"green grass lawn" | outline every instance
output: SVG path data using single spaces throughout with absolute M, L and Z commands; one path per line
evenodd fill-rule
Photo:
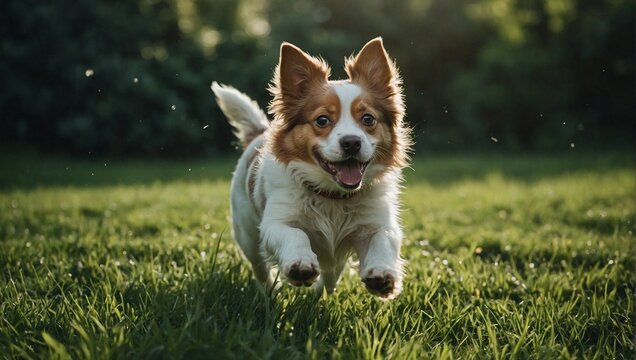
M 4 358 L 31 357 L 94 358 L 186 357 L 205 358 L 510 358 L 630 358 L 634 352 L 634 167 L 629 154 L 572 154 L 553 156 L 429 156 L 418 158 L 406 173 L 403 216 L 405 231 L 403 255 L 409 262 L 403 292 L 395 301 L 383 303 L 367 293 L 353 268 L 346 272 L 334 296 L 315 299 L 310 290 L 286 286 L 272 295 L 260 293 L 229 232 L 228 187 L 234 160 L 158 161 L 88 161 L 28 155 L 0 155 L 0 356 Z

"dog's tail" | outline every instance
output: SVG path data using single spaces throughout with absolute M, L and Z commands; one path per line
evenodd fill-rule
M 244 148 L 255 138 L 266 130 L 269 126 L 268 120 L 265 114 L 254 100 L 230 86 L 223 85 L 213 82 L 211 88 L 216 97 L 216 101 L 234 129 L 234 133 L 241 143 Z

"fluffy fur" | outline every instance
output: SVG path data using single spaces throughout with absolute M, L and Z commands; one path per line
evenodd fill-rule
M 404 261 L 400 256 L 402 230 L 399 221 L 399 191 L 402 168 L 407 165 L 410 134 L 403 121 L 405 109 L 402 96 L 401 81 L 397 68 L 384 49 L 381 37 L 367 43 L 357 55 L 346 59 L 346 69 L 349 80 L 329 81 L 330 69 L 324 61 L 310 56 L 291 44 L 281 44 L 280 59 L 269 90 L 273 97 L 268 110 L 273 117 L 271 124 L 255 102 L 233 88 L 213 83 L 212 87 L 220 107 L 228 118 L 244 148 L 233 177 L 231 188 L 231 206 L 234 236 L 247 259 L 251 262 L 256 278 L 269 286 L 273 286 L 271 266 L 278 266 L 281 274 L 294 286 L 308 286 L 315 283 L 316 291 L 333 293 L 350 254 L 356 253 L 360 261 L 359 275 L 369 291 L 383 299 L 393 298 L 401 291 Z

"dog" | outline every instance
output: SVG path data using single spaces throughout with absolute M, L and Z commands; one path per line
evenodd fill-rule
M 276 284 L 270 267 L 277 266 L 281 276 L 294 286 L 314 286 L 318 293 L 333 293 L 349 258 L 355 251 L 359 259 L 359 274 L 369 292 L 385 300 L 394 298 L 402 290 L 404 261 L 400 255 L 403 234 L 399 217 L 399 198 L 402 169 L 408 165 L 411 142 L 410 129 L 404 122 L 405 110 L 402 91 L 402 81 L 396 66 L 387 53 L 380 37 L 367 42 L 358 54 L 345 59 L 346 80 L 329 81 L 330 69 L 324 60 L 309 55 L 290 43 L 281 43 L 279 62 L 268 90 L 273 97 L 268 110 L 273 117 L 271 123 L 256 102 L 234 88 L 213 82 L 212 88 L 219 106 L 228 119 L 244 149 L 234 173 L 231 185 L 231 212 L 234 236 L 244 255 L 251 263 L 256 279 L 270 288 Z

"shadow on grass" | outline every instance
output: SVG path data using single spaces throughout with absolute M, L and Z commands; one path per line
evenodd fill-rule
M 22 307 L 13 307 L 5 312 L 2 325 L 11 324 L 11 330 L 20 335 L 17 342 L 0 335 L 0 348 L 8 349 L 10 343 L 15 356 L 18 350 L 24 355 L 44 354 L 48 351 L 59 354 L 70 354 L 72 358 L 108 357 L 121 358 L 193 357 L 199 358 L 283 358 L 292 355 L 301 356 L 309 338 L 319 336 L 315 333 L 317 321 L 323 329 L 330 321 L 331 311 L 306 289 L 296 296 L 289 296 L 289 289 L 283 289 L 281 296 L 263 293 L 245 269 L 245 264 L 237 258 L 217 264 L 216 256 L 197 261 L 185 250 L 152 256 L 146 246 L 138 264 L 123 262 L 115 265 L 108 258 L 90 259 L 88 247 L 75 244 L 60 251 L 70 260 L 63 265 L 52 263 L 50 267 L 37 261 L 26 263 L 28 256 L 22 257 L 16 268 L 10 270 L 4 262 L 2 275 L 9 278 L 19 272 L 23 277 L 16 280 L 16 288 L 21 296 L 28 296 L 33 300 Z M 130 256 L 134 253 L 135 246 L 124 246 Z M 41 303 L 46 309 L 32 307 L 34 303 Z M 47 282 L 32 282 L 34 278 L 47 279 Z M 14 297 L 13 301 L 22 301 Z
M 239 155 L 238 151 L 228 156 L 184 160 L 102 159 L 87 159 L 41 155 L 30 153 L 0 154 L 0 190 L 29 189 L 40 187 L 94 187 L 124 185 L 139 185 L 176 182 L 229 181 Z M 548 154 L 478 154 L 436 155 L 428 154 L 416 157 L 409 168 L 404 171 L 407 184 L 426 183 L 437 186 L 451 184 L 459 181 L 483 179 L 490 174 L 500 174 L 504 177 L 523 182 L 531 182 L 550 177 L 582 172 L 600 172 L 634 167 L 634 162 L 629 152 L 589 153 L 571 152 L 552 155 Z
M 172 182 L 229 181 L 239 155 L 223 157 L 203 158 L 193 160 L 119 159 L 87 159 L 53 156 L 39 156 L 32 154 L 0 154 L 0 189 L 29 189 L 41 187 L 95 187 L 125 185 L 141 185 Z
M 413 161 L 410 169 L 404 171 L 407 183 L 425 182 L 434 185 L 445 185 L 460 181 L 483 179 L 492 174 L 499 174 L 503 177 L 524 183 L 531 183 L 547 178 L 579 173 L 612 171 L 634 167 L 634 160 L 629 152 L 614 152 L 592 153 L 573 152 L 550 154 L 470 154 L 448 155 L 444 156 L 426 155 L 416 157 Z
M 254 281 L 238 278 L 241 272 L 236 265 L 230 265 L 226 268 L 185 282 L 175 288 L 174 283 L 154 283 L 147 281 L 134 281 L 122 290 L 115 289 L 111 296 L 120 301 L 120 309 L 125 315 L 115 328 L 107 330 L 113 334 L 100 334 L 100 329 L 92 326 L 91 321 L 75 324 L 71 330 L 54 322 L 47 325 L 44 330 L 66 346 L 71 354 L 82 348 L 96 348 L 99 355 L 99 338 L 113 338 L 120 330 L 125 332 L 125 341 L 115 346 L 106 344 L 116 357 L 149 358 L 172 356 L 202 358 L 283 358 L 295 353 L 298 357 L 315 330 L 315 322 L 318 318 L 322 324 L 329 323 L 330 309 L 320 305 L 319 300 L 309 296 L 280 297 L 262 292 Z M 79 328 L 89 335 L 93 344 L 83 344 Z M 34 344 L 36 348 L 45 344 Z

